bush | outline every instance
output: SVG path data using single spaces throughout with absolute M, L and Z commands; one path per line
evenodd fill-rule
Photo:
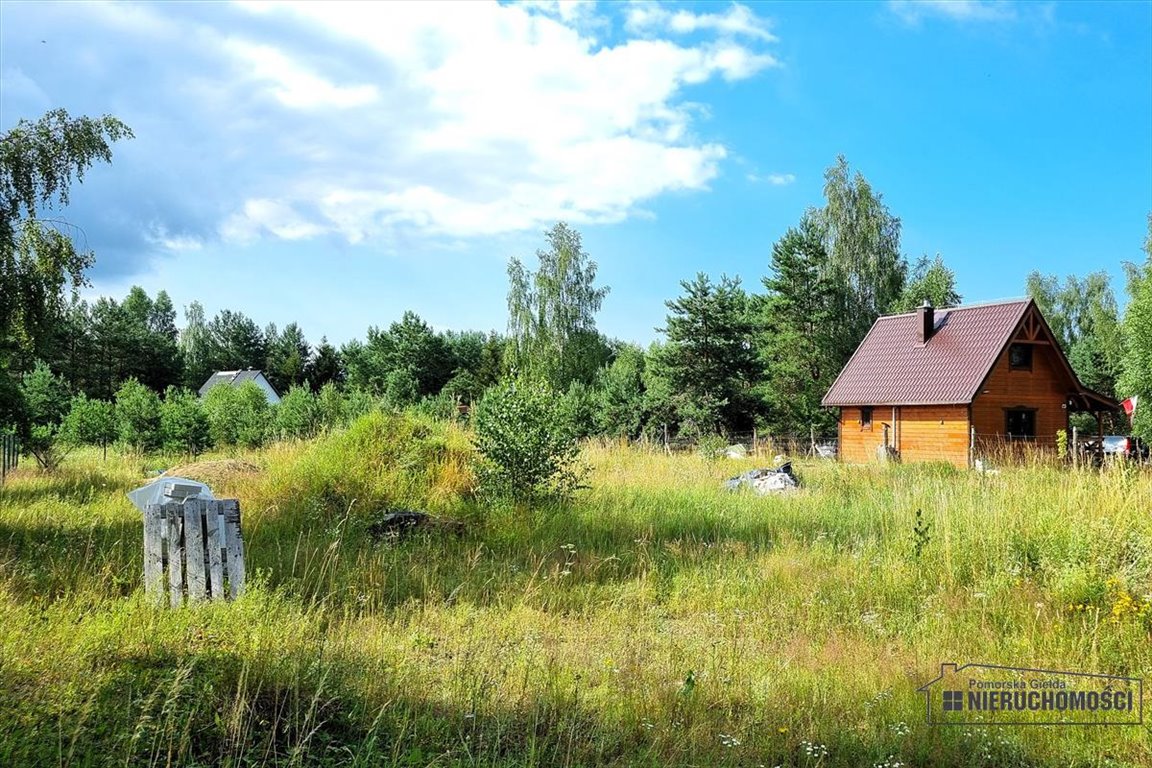
M 316 397 L 308 387 L 293 386 L 277 406 L 273 427 L 274 431 L 279 438 L 305 438 L 313 436 L 317 430 L 319 415 Z
M 113 403 L 96 399 L 89 399 L 85 394 L 79 394 L 72 399 L 70 409 L 61 427 L 61 437 L 71 443 L 86 445 L 104 445 L 115 440 L 117 433 L 117 423 Z
M 22 378 L 20 390 L 26 421 L 23 425 L 24 449 L 34 457 L 43 469 L 54 470 L 66 455 L 59 442 L 60 425 L 68 409 L 70 400 L 67 386 L 63 379 L 53 374 L 45 363 L 39 361 L 32 372 L 25 374 Z
M 167 390 L 161 408 L 161 432 L 164 446 L 166 450 L 197 455 L 212 443 L 208 420 L 197 397 L 190 392 L 170 386 Z
M 525 500 L 548 494 L 564 496 L 577 489 L 583 473 L 577 466 L 579 448 L 560 406 L 559 399 L 550 387 L 542 383 L 519 380 L 502 383 L 489 390 L 476 407 L 474 418 L 476 446 L 483 458 L 477 473 L 482 490 L 493 495 Z
M 595 431 L 596 400 L 594 391 L 582 381 L 574 380 L 567 391 L 559 400 L 558 405 L 561 416 L 565 421 L 571 434 L 578 438 L 585 438 L 591 436 Z
M 157 394 L 134 378 L 130 378 L 122 384 L 115 396 L 115 410 L 119 436 L 122 441 L 139 452 L 158 447 L 161 441 L 160 422 L 160 400 Z
M 269 407 L 264 391 L 252 381 L 248 381 L 237 387 L 223 384 L 212 387 L 204 396 L 203 405 L 208 421 L 213 442 L 219 447 L 237 445 L 248 447 L 258 447 L 263 444 L 268 431 Z

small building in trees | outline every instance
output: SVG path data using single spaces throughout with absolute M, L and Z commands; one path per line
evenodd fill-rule
M 964 468 L 993 448 L 1027 445 L 1055 449 L 1059 430 L 1068 430 L 1071 412 L 1089 412 L 1098 415 L 1120 408 L 1115 400 L 1082 386 L 1038 308 L 1030 298 L 936 310 L 927 304 L 914 312 L 878 318 L 821 402 L 839 410 L 839 454 L 843 461 L 861 463 L 892 455 L 906 461 L 945 461 Z
M 213 374 L 198 390 L 198 394 L 202 399 L 209 390 L 218 385 L 239 386 L 248 381 L 254 382 L 264 393 L 269 404 L 274 405 L 280 402 L 280 395 L 260 370 L 249 369 L 244 370 L 230 371 L 219 371 Z

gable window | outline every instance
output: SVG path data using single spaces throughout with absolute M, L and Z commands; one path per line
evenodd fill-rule
M 1017 343 L 1010 346 L 1009 353 L 1010 370 L 1032 370 L 1033 345 Z
M 1005 410 L 1005 432 L 1009 439 L 1018 440 L 1033 440 L 1036 435 L 1036 409 L 1020 408 Z
M 862 407 L 860 410 L 860 424 L 862 429 L 872 429 L 873 411 L 873 407 Z

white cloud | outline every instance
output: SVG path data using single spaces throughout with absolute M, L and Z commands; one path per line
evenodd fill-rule
M 631 7 L 540 0 L 525 4 L 469 2 L 265 2 L 222 4 L 14 4 L 23 35 L 3 34 L 5 100 L 32 114 L 37 97 L 99 114 L 110 103 L 138 136 L 116 152 L 116 178 L 132 180 L 132 200 L 101 200 L 106 209 L 115 204 L 119 250 L 102 249 L 102 265 L 130 252 L 181 251 L 217 239 L 241 243 L 266 239 L 299 240 L 334 234 L 352 243 L 429 237 L 447 241 L 541 229 L 561 218 L 576 223 L 612 222 L 649 214 L 651 201 L 671 191 L 707 189 L 729 152 L 721 143 L 700 135 L 709 83 L 744 81 L 778 64 L 767 48 L 774 39 L 767 21 L 738 3 L 707 14 L 668 10 L 655 4 Z M 50 32 L 84 41 L 50 61 L 25 39 Z
M 685 10 L 671 11 L 654 2 L 639 2 L 630 6 L 626 14 L 626 26 L 632 32 L 671 32 L 679 34 L 689 34 L 702 31 L 719 33 L 732 36 L 744 36 L 770 43 L 777 39 L 771 32 L 767 20 L 757 16 L 746 6 L 734 2 L 724 13 L 695 13 Z
M 985 22 L 1010 21 L 1016 18 L 1016 11 L 1013 5 L 1006 0 L 889 0 L 888 6 L 891 11 L 909 24 L 918 24 L 923 18 L 934 17 L 948 19 L 959 22 Z
M 574 22 L 590 6 L 549 5 L 547 14 L 534 13 L 531 7 L 480 3 L 380 4 L 325 2 L 252 7 L 257 14 L 294 22 L 336 41 L 364 60 L 360 76 L 375 75 L 370 85 L 347 86 L 312 75 L 296 59 L 304 50 L 242 48 L 244 58 L 259 52 L 258 74 L 275 83 L 276 97 L 291 107 L 326 100 L 346 108 L 357 125 L 347 146 L 358 151 L 346 173 L 330 174 L 329 163 L 304 163 L 294 182 L 274 196 L 283 210 L 310 211 L 309 223 L 358 243 L 397 225 L 445 236 L 490 235 L 539 227 L 561 218 L 576 222 L 610 222 L 624 219 L 644 201 L 674 189 L 705 189 L 727 152 L 721 145 L 692 139 L 692 108 L 678 99 L 684 87 L 718 79 L 743 80 L 776 63 L 770 55 L 724 38 L 685 46 L 665 39 L 628 39 L 611 46 L 599 46 Z M 746 8 L 735 5 L 728 13 L 675 23 L 703 30 L 748 31 L 761 40 L 772 39 Z M 313 230 L 261 224 L 256 229 L 277 234 Z M 250 234 L 254 228 L 233 223 L 224 233 Z M 388 140 L 373 142 L 372 127 Z M 247 211 L 240 220 L 260 220 Z
M 787 173 L 783 174 L 779 173 L 773 173 L 765 175 L 761 175 L 754 173 L 749 173 L 746 178 L 753 183 L 767 183 L 773 186 L 786 186 L 795 182 L 796 178 L 795 174 Z
M 260 45 L 238 40 L 225 40 L 224 49 L 236 59 L 242 74 L 274 84 L 273 94 L 285 106 L 304 109 L 329 107 L 346 108 L 361 106 L 375 102 L 379 95 L 375 86 L 366 84 L 341 86 L 332 83 L 303 68 L 282 51 L 268 45 Z
M 250 242 L 265 234 L 270 234 L 282 240 L 295 240 L 311 238 L 323 233 L 326 228 L 308 220 L 286 201 L 260 198 L 245 201 L 242 211 L 231 215 L 221 226 L 220 233 L 226 240 L 243 243 Z

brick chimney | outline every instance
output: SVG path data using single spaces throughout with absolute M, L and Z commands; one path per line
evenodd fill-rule
M 919 342 L 923 344 L 927 342 L 933 334 L 935 321 L 934 314 L 934 309 L 928 300 L 925 300 L 923 305 L 917 309 L 917 334 Z

